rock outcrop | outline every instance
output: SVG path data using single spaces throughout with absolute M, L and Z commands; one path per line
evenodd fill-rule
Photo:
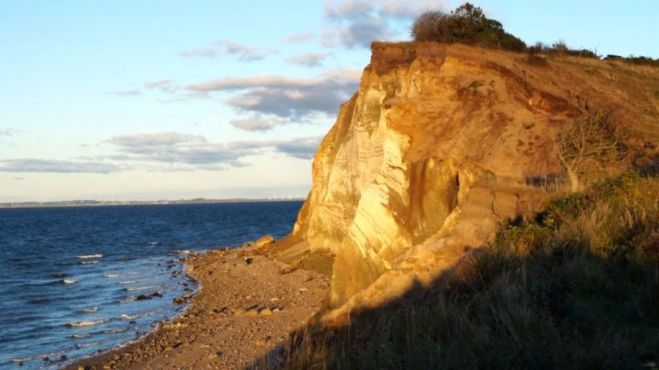
M 450 46 L 432 43 L 373 43 L 371 63 L 365 68 L 358 92 L 342 106 L 337 121 L 320 145 L 313 163 L 313 187 L 301 211 L 289 240 L 313 251 L 328 251 L 335 255 L 330 301 L 336 307 L 335 318 L 355 307 L 376 306 L 396 297 L 415 284 L 427 284 L 469 252 L 492 240 L 499 221 L 525 216 L 544 205 L 550 193 L 565 187 L 564 171 L 558 158 L 556 135 L 559 129 L 577 115 L 596 106 L 616 107 L 629 120 L 652 130 L 645 133 L 649 142 L 656 143 L 659 106 L 656 89 L 659 84 L 659 74 L 654 70 L 581 58 L 562 58 L 550 61 L 548 66 L 535 66 L 526 62 L 525 55 L 456 45 Z

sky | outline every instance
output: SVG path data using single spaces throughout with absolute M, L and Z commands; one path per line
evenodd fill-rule
M 311 160 L 318 143 L 332 125 L 340 104 L 356 91 L 361 70 L 369 63 L 371 40 L 407 40 L 414 17 L 426 10 L 450 11 L 462 2 L 446 0 L 335 0 L 331 1 L 125 0 L 0 0 L 0 202 L 77 200 L 144 200 L 197 198 L 276 198 L 305 196 L 311 185 Z M 659 58 L 659 0 L 616 1 L 596 0 L 506 1 L 472 1 L 491 17 L 500 20 L 507 30 L 529 43 L 564 40 L 572 47 L 587 47 L 601 54 L 642 55 Z

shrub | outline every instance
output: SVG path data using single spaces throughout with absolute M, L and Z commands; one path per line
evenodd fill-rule
M 539 66 L 544 66 L 548 65 L 548 64 L 545 58 L 534 53 L 529 53 L 526 60 L 527 63 L 532 65 Z
M 646 65 L 650 66 L 659 67 L 659 59 L 653 59 L 649 57 L 641 56 L 635 56 L 623 57 L 618 55 L 610 54 L 603 59 L 609 61 L 622 61 L 630 64 L 639 65 Z
M 544 44 L 539 42 L 532 46 L 526 49 L 531 54 L 535 54 L 564 55 L 583 57 L 590 58 L 599 58 L 598 54 L 592 50 L 586 49 L 573 49 L 568 46 L 565 41 L 561 40 L 555 42 L 550 46 Z
M 623 159 L 626 152 L 624 144 L 624 134 L 610 111 L 596 110 L 577 117 L 560 131 L 557 136 L 557 141 L 559 149 L 559 158 L 566 170 L 571 183 L 572 191 L 582 191 L 582 185 L 581 172 L 597 164 L 602 165 L 614 163 Z
M 481 8 L 474 6 L 468 2 L 448 14 L 436 11 L 427 12 L 418 17 L 414 23 L 411 32 L 413 38 L 417 41 L 432 41 L 450 43 L 460 43 L 471 44 L 517 51 L 524 51 L 527 47 L 522 40 L 506 32 L 500 22 L 486 17 Z

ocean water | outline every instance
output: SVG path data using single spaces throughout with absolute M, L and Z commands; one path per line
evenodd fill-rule
M 185 276 L 179 259 L 191 251 L 201 252 L 210 248 L 236 246 L 266 234 L 281 238 L 290 231 L 302 202 L 292 201 L 185 205 L 113 206 L 101 207 L 0 209 L 0 369 L 42 369 L 59 368 L 78 359 L 127 343 L 149 332 L 158 321 L 172 317 L 185 308 L 172 302 L 173 298 L 194 290 L 197 286 Z

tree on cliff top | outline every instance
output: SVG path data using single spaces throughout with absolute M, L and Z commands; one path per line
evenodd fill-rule
M 415 41 L 432 41 L 448 43 L 460 43 L 471 44 L 517 51 L 524 51 L 527 47 L 522 40 L 506 32 L 500 22 L 487 18 L 480 7 L 476 7 L 470 3 L 465 3 L 448 14 L 437 11 L 431 11 L 421 14 L 415 21 L 412 27 L 411 34 Z

